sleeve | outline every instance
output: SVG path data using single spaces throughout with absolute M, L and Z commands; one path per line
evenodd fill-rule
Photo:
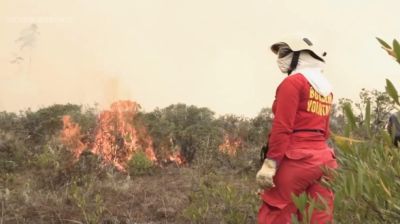
M 277 90 L 275 102 L 276 109 L 271 131 L 269 138 L 269 150 L 267 156 L 267 158 L 275 160 L 279 164 L 283 158 L 286 151 L 289 145 L 290 139 L 290 135 L 293 133 L 294 123 L 299 104 L 300 94 L 300 90 L 296 87 L 291 79 L 286 78 L 280 85 Z

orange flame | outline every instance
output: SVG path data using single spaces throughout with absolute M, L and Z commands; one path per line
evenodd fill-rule
M 154 162 L 157 160 L 154 153 L 152 140 L 143 127 L 142 127 L 140 133 L 133 125 L 133 120 L 137 115 L 141 105 L 131 101 L 119 101 L 112 104 L 110 110 L 106 110 L 100 113 L 97 126 L 95 130 L 94 141 L 91 148 L 91 152 L 101 156 L 105 163 L 109 163 L 113 165 L 118 169 L 122 171 L 126 170 L 126 164 L 135 152 L 139 150 L 143 150 L 149 159 Z M 81 142 L 76 140 L 80 135 L 80 128 L 78 124 L 74 124 L 68 116 L 63 116 L 64 128 L 62 134 L 62 142 L 68 147 L 73 149 L 73 153 L 78 159 L 86 145 Z
M 81 142 L 80 137 L 81 139 L 80 127 L 78 124 L 74 123 L 69 115 L 65 115 L 67 116 L 63 116 L 63 130 L 61 136 L 61 141 L 67 148 L 72 149 L 73 158 L 78 159 L 79 157 L 86 147 L 86 145 Z
M 236 155 L 239 148 L 242 144 L 242 142 L 240 139 L 236 138 L 230 138 L 226 133 L 224 136 L 224 141 L 219 147 L 219 149 L 220 151 L 229 155 L 232 156 Z
M 169 156 L 169 161 L 174 162 L 175 162 L 176 165 L 181 165 L 185 163 L 185 159 L 184 158 L 179 151 L 177 152 L 176 152 Z

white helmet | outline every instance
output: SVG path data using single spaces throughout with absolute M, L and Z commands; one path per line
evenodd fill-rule
M 312 56 L 323 61 L 325 60 L 323 59 L 327 54 L 324 50 L 315 45 L 309 38 L 299 38 L 297 39 L 293 39 L 285 41 L 281 41 L 274 44 L 270 48 L 273 53 L 278 55 L 280 47 L 285 47 L 290 49 L 290 50 L 295 52 L 304 51 L 309 51 Z

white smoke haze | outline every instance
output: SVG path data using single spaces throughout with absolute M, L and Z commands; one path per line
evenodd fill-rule
M 356 99 L 361 88 L 383 90 L 385 78 L 398 81 L 398 68 L 380 48 L 375 38 L 377 36 L 389 41 L 393 38 L 399 38 L 397 29 L 400 25 L 397 15 L 400 2 L 393 0 L 382 3 L 378 1 L 342 1 L 328 2 L 313 0 L 306 3 L 302 1 L 214 1 L 210 0 L 200 1 L 161 0 L 149 1 L 123 1 L 115 2 L 103 0 L 65 1 L 43 0 L 39 2 L 31 0 L 2 0 L 0 7 L 0 110 L 17 111 L 30 107 L 34 109 L 56 103 L 99 104 L 103 107 L 115 100 L 126 99 L 137 101 L 147 111 L 179 102 L 208 107 L 219 114 L 230 113 L 254 117 L 263 107 L 270 107 L 274 98 L 276 87 L 284 77 L 277 68 L 274 56 L 267 50 L 268 46 L 282 37 L 298 33 L 309 33 L 326 47 L 328 54 L 326 74 L 335 88 L 335 99 L 343 97 Z M 294 17 L 297 25 L 293 26 Z

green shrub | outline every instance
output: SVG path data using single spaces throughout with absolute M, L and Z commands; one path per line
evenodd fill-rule
M 50 146 L 46 145 L 43 150 L 40 154 L 36 154 L 32 162 L 34 166 L 40 169 L 52 169 L 54 170 L 58 168 L 59 166 L 59 156 L 57 152 L 53 150 Z
M 68 193 L 69 198 L 73 204 L 78 207 L 83 217 L 84 222 L 87 224 L 94 224 L 101 223 L 102 216 L 105 210 L 104 201 L 100 193 L 96 189 L 97 185 L 95 179 L 88 179 L 82 186 L 73 180 L 71 185 L 69 186 Z
M 317 199 L 312 198 L 304 192 L 297 196 L 293 195 L 292 194 L 292 198 L 294 203 L 296 207 L 300 212 L 301 218 L 301 220 L 298 219 L 297 215 L 293 214 L 292 215 L 291 219 L 293 224 L 307 224 L 311 223 L 312 214 L 317 211 L 326 211 L 326 209 L 329 209 L 328 205 L 325 200 L 321 197 Z
M 400 151 L 396 148 L 390 147 L 391 142 L 385 143 L 386 136 L 380 139 L 376 138 L 368 142 L 349 145 L 342 151 L 339 159 L 340 163 L 340 168 L 336 174 L 335 180 L 331 185 L 336 193 L 335 198 L 335 218 L 340 223 L 346 223 L 350 222 L 357 223 L 365 223 L 364 220 L 369 220 L 369 223 L 396 223 L 400 218 L 400 178 Z M 382 136 L 387 133 L 381 133 Z
M 130 175 L 134 176 L 139 175 L 150 174 L 152 171 L 153 166 L 153 162 L 147 158 L 146 154 L 144 152 L 138 151 L 140 152 L 135 153 L 132 157 L 128 162 L 128 171 Z
M 335 220 L 339 223 L 397 223 L 400 218 L 400 176 L 400 150 L 392 145 L 392 140 L 388 133 L 382 127 L 381 129 L 367 134 L 364 140 L 360 142 L 335 142 L 340 152 L 338 159 L 340 163 L 340 167 L 337 171 L 333 182 L 329 183 L 335 192 Z M 353 132 L 357 132 L 363 128 L 369 130 L 370 118 L 374 116 L 367 106 L 365 119 L 361 121 L 359 126 L 355 125 L 354 115 L 350 106 L 348 104 L 344 107 L 347 123 L 347 136 L 352 136 Z M 384 49 L 399 62 L 400 54 L 400 46 L 396 40 L 393 41 L 393 47 L 382 40 L 378 39 Z M 392 99 L 392 103 L 399 107 L 399 96 L 395 87 L 389 80 L 386 80 L 386 90 L 388 94 Z
M 29 158 L 31 154 L 26 146 L 23 141 L 17 137 L 13 134 L 8 134 L 0 133 L 0 174 L 3 173 L 13 172 L 27 168 L 29 164 Z
M 96 122 L 95 108 L 89 108 L 85 110 L 82 109 L 82 106 L 78 105 L 69 104 L 63 105 L 56 104 L 51 106 L 40 109 L 34 112 L 29 110 L 23 112 L 20 116 L 20 122 L 22 126 L 22 131 L 30 137 L 27 140 L 28 144 L 32 144 L 36 146 L 43 144 L 50 140 L 54 136 L 58 136 L 60 131 L 63 127 L 62 118 L 64 115 L 68 115 L 72 116 L 73 120 L 78 123 L 81 127 L 81 132 L 84 133 L 90 132 L 95 126 Z

